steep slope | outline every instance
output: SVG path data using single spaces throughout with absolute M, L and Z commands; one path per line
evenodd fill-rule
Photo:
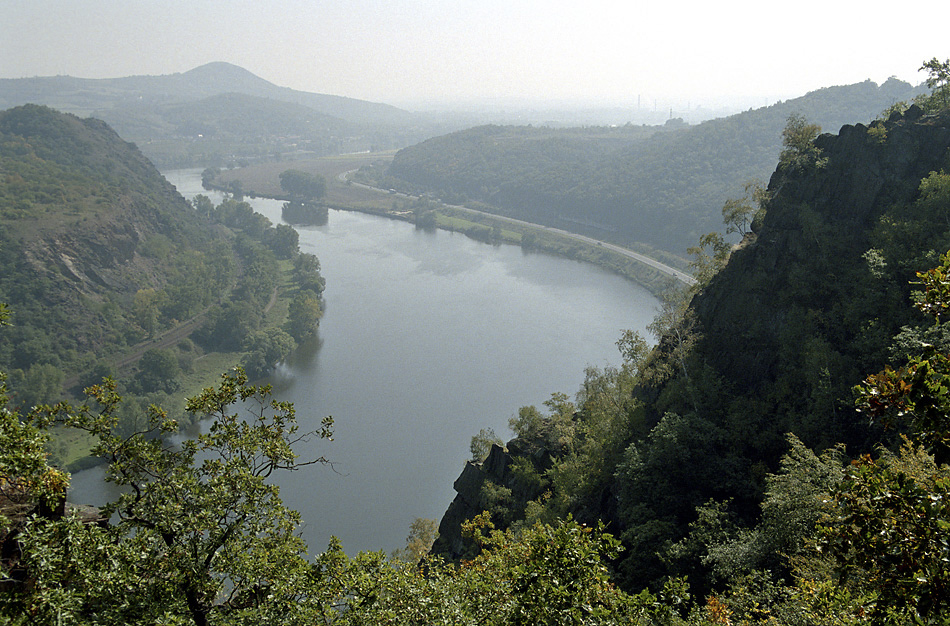
M 213 282 L 214 250 L 220 245 L 230 260 L 230 246 L 170 185 L 141 153 L 99 120 L 79 118 L 33 104 L 0 112 L 0 300 L 12 306 L 14 326 L 0 335 L 0 371 L 47 365 L 72 374 L 102 356 L 144 338 L 150 310 L 159 304 L 135 302 L 137 292 L 152 293 L 168 286 L 176 319 L 184 319 L 205 307 L 221 287 Z
M 711 499 L 723 502 L 735 519 L 750 523 L 756 516 L 767 473 L 776 471 L 790 431 L 815 450 L 841 442 L 859 451 L 871 450 L 887 435 L 854 409 L 851 388 L 891 360 L 899 361 L 926 342 L 948 344 L 942 329 L 934 329 L 908 302 L 915 272 L 936 265 L 940 254 L 950 248 L 950 111 L 930 117 L 915 107 L 872 125 L 844 125 L 838 134 L 817 137 L 820 159 L 782 164 L 770 178 L 768 210 L 759 228 L 734 251 L 727 265 L 696 295 L 682 315 L 666 317 L 659 326 L 665 332 L 658 348 L 646 358 L 633 341 L 620 344 L 627 360 L 623 369 L 588 375 L 575 406 L 555 401 L 544 421 L 524 409 L 515 424 L 517 438 L 504 450 L 496 448 L 484 463 L 468 465 L 456 485 L 459 494 L 443 520 L 436 551 L 457 558 L 468 548 L 457 531 L 459 520 L 485 507 L 502 525 L 571 514 L 584 521 L 605 520 L 629 548 L 618 566 L 624 585 L 635 590 L 667 573 L 687 573 L 701 581 L 702 565 L 660 559 L 671 544 L 685 536 L 699 506 Z

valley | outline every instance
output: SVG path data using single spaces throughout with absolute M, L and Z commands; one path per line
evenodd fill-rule
M 451 129 L 393 107 L 283 89 L 229 64 L 210 64 L 179 75 L 70 83 L 61 78 L 0 81 L 0 99 L 48 90 L 61 105 L 96 106 L 122 129 L 31 102 L 0 112 L 0 367 L 0 574 L 0 623 L 16 626 L 74 616 L 78 623 L 370 623 L 633 623 L 669 626 L 942 623 L 950 610 L 947 529 L 950 525 L 950 338 L 943 318 L 950 305 L 950 61 L 925 60 L 926 90 L 893 78 L 820 89 L 790 100 L 694 126 L 673 118 L 661 126 L 580 127 L 484 125 Z M 53 404 L 72 380 L 87 388 L 85 403 Z M 143 152 L 124 135 L 136 128 L 145 147 L 152 132 L 171 150 Z M 104 465 L 88 470 L 67 460 L 92 445 Z M 66 503 L 77 496 L 105 509 L 106 516 Z M 219 379 L 184 399 L 200 375 Z

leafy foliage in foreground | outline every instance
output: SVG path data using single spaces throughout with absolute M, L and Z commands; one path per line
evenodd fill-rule
M 904 187 L 915 195 L 863 217 L 876 224 L 866 238 L 849 239 L 822 224 L 837 217 L 806 206 L 770 205 L 764 235 L 777 219 L 791 220 L 805 235 L 787 250 L 801 256 L 858 247 L 863 264 L 840 268 L 834 279 L 860 287 L 852 302 L 818 279 L 794 285 L 792 301 L 809 315 L 789 318 L 802 341 L 777 361 L 804 381 L 764 397 L 734 394 L 710 363 L 695 358 L 704 341 L 694 325 L 713 322 L 671 298 L 653 329 L 661 339 L 660 349 L 648 354 L 641 338 L 628 333 L 618 342 L 626 360 L 620 368 L 591 371 L 576 405 L 561 393 L 551 398 L 548 417 L 529 407 L 512 422 L 537 464 L 514 463 L 515 478 L 541 492 L 503 532 L 489 521 L 507 513 L 502 505 L 466 526 L 477 551 L 458 566 L 428 559 L 417 566 L 370 553 L 349 558 L 336 541 L 311 563 L 295 533 L 298 516 L 284 508 L 267 476 L 299 466 L 290 445 L 299 438 L 292 406 L 272 400 L 237 372 L 189 402 L 191 410 L 215 417 L 210 433 L 173 449 L 159 435 L 177 430 L 162 410 L 150 407 L 143 430 L 116 433 L 119 400 L 110 384 L 94 387 L 84 407 L 41 407 L 21 416 L 0 389 L 0 528 L 4 543 L 0 613 L 12 623 L 361 624 L 538 624 L 873 624 L 946 623 L 948 615 L 948 400 L 950 365 L 945 319 L 950 252 L 933 271 L 920 274 L 919 308 L 936 320 L 903 328 L 890 348 L 906 366 L 869 377 L 859 389 L 859 407 L 877 421 L 904 422 L 913 434 L 899 451 L 863 456 L 845 467 L 840 445 L 818 456 L 794 436 L 776 474 L 727 453 L 738 442 L 761 446 L 745 416 L 796 413 L 794 424 L 811 433 L 806 417 L 841 413 L 830 371 L 844 360 L 831 339 L 840 336 L 868 341 L 859 353 L 865 361 L 884 349 L 871 338 L 891 338 L 884 316 L 867 322 L 857 304 L 875 301 L 889 314 L 904 295 L 894 277 L 947 242 L 945 173 L 934 171 Z M 130 490 L 106 508 L 121 520 L 112 526 L 89 525 L 60 509 L 68 478 L 45 458 L 46 429 L 56 420 L 98 436 L 98 452 L 111 459 L 109 476 Z M 568 513 L 592 514 L 585 504 L 611 499 L 610 481 L 621 483 L 617 504 L 623 543 L 637 552 L 612 572 L 622 545 L 599 525 L 578 525 Z M 627 593 L 612 584 L 653 575 L 657 551 L 666 570 L 688 575 L 699 598 L 692 602 L 682 577 L 667 577 L 653 592 Z M 789 165 L 789 181 L 840 165 L 831 159 Z M 505 485 L 488 485 L 486 503 L 505 504 L 512 492 Z M 245 421 L 228 407 L 256 400 L 260 409 Z M 704 499 L 713 480 L 732 489 L 729 498 Z M 748 514 L 758 477 L 764 493 L 757 518 Z M 857 138 L 875 142 L 903 129 L 893 125 Z M 713 291 L 729 272 L 729 265 L 703 288 Z M 326 421 L 312 435 L 330 437 Z M 833 312 L 846 330 L 826 321 Z M 904 244 L 925 241 L 923 250 Z
M 269 388 L 249 386 L 241 371 L 224 376 L 218 389 L 209 389 L 188 402 L 189 410 L 212 418 L 208 433 L 174 446 L 165 441 L 178 427 L 159 407 L 149 409 L 148 428 L 125 436 L 116 432 L 119 398 L 111 381 L 88 389 L 89 401 L 76 409 L 63 405 L 39 408 L 24 417 L 7 408 L 6 394 L 0 389 L 0 497 L 3 503 L 0 531 L 5 550 L 0 573 L 0 615 L 10 623 L 135 624 L 163 623 L 226 624 L 480 624 L 597 624 L 669 622 L 676 614 L 653 594 L 627 595 L 612 585 L 605 562 L 618 554 L 619 542 L 601 529 L 585 527 L 570 520 L 554 525 L 537 525 L 517 533 L 496 531 L 484 515 L 468 527 L 483 549 L 476 558 L 459 566 L 426 559 L 419 564 L 387 559 L 382 553 L 364 553 L 350 559 L 336 540 L 312 562 L 296 531 L 301 518 L 281 503 L 277 488 L 267 480 L 276 471 L 294 471 L 326 459 L 298 461 L 292 445 L 310 437 L 331 438 L 332 419 L 326 418 L 315 432 L 300 433 L 292 405 L 269 398 Z M 43 445 L 54 421 L 95 434 L 99 441 L 94 453 L 109 460 L 107 479 L 127 489 L 102 512 L 118 521 L 106 526 L 86 523 L 68 511 L 54 512 L 64 499 L 69 476 L 47 465 Z M 683 584 L 669 586 L 668 595 L 685 595 Z M 232 407 L 254 408 L 240 415 Z
M 331 438 L 332 419 L 326 418 L 315 432 L 300 433 L 292 404 L 271 400 L 269 388 L 250 386 L 242 371 L 225 375 L 218 389 L 209 389 L 188 402 L 188 411 L 214 419 L 208 433 L 175 446 L 166 440 L 179 428 L 160 408 L 150 407 L 146 429 L 127 435 L 117 432 L 119 398 L 111 381 L 88 389 L 90 401 L 75 410 L 66 405 L 36 409 L 22 422 L 17 414 L 3 409 L 8 446 L 4 448 L 3 484 L 37 485 L 18 498 L 24 505 L 35 499 L 65 498 L 65 482 L 51 492 L 43 478 L 51 473 L 33 442 L 46 438 L 45 428 L 55 422 L 92 433 L 99 441 L 93 453 L 110 461 L 106 479 L 125 488 L 121 496 L 102 510 L 106 518 L 116 514 L 118 521 L 104 528 L 86 524 L 69 515 L 42 515 L 34 511 L 6 519 L 4 542 L 16 543 L 17 557 L 3 563 L 6 591 L 0 604 L 8 617 L 26 615 L 43 624 L 65 619 L 74 623 L 143 623 L 185 617 L 202 626 L 224 615 L 239 624 L 253 607 L 256 616 L 291 615 L 305 588 L 299 583 L 309 575 L 304 545 L 295 532 L 301 518 L 281 504 L 277 487 L 266 480 L 276 471 L 291 471 L 326 459 L 298 462 L 292 445 L 310 437 Z M 232 407 L 245 407 L 247 414 L 234 413 Z
M 878 419 L 889 417 L 911 421 L 917 440 L 908 440 L 899 452 L 863 456 L 846 467 L 841 446 L 817 456 L 793 436 L 779 472 L 765 476 L 767 487 L 758 523 L 746 527 L 723 500 L 704 504 L 685 539 L 667 547 L 665 559 L 698 583 L 699 597 L 691 596 L 684 577 L 667 578 L 659 591 L 626 592 L 615 586 L 612 568 L 624 547 L 600 525 L 586 527 L 570 517 L 545 523 L 540 499 L 536 518 L 496 531 L 488 511 L 468 523 L 465 530 L 478 549 L 470 559 L 455 564 L 428 557 L 414 563 L 371 552 L 348 557 L 336 539 L 312 561 L 297 534 L 298 514 L 284 507 L 269 476 L 327 460 L 298 461 L 292 445 L 308 437 L 330 439 L 332 422 L 328 417 L 313 432 L 299 433 L 293 405 L 269 398 L 269 388 L 251 386 L 239 370 L 188 402 L 189 410 L 213 419 L 207 434 L 172 447 L 163 436 L 176 433 L 178 425 L 156 406 L 148 410 L 146 427 L 132 433 L 117 430 L 120 400 L 111 381 L 90 388 L 86 405 L 39 407 L 24 416 L 9 407 L 5 389 L 0 389 L 0 529 L 4 549 L 0 575 L 0 615 L 11 624 L 193 623 L 198 624 L 546 624 L 872 624 L 939 623 L 947 614 L 950 465 L 937 461 L 950 415 L 939 407 L 950 386 L 950 353 L 926 350 L 906 367 L 869 377 L 860 390 L 858 404 Z M 117 520 L 111 525 L 90 524 L 62 506 L 69 476 L 48 464 L 44 447 L 52 423 L 88 431 L 99 439 L 95 453 L 109 460 L 108 479 L 127 489 L 103 511 Z M 513 425 L 525 438 L 544 438 L 577 463 L 605 461 L 621 452 L 626 466 L 634 463 L 630 452 L 612 447 L 608 421 L 590 421 L 579 430 L 573 402 L 558 394 L 548 404 L 552 417 L 522 410 Z M 629 333 L 620 343 L 627 358 L 610 383 L 593 372 L 585 390 L 583 410 L 639 409 L 621 389 L 648 360 L 645 344 Z M 567 510 L 565 495 L 591 489 L 567 463 L 535 477 L 557 490 L 547 511 Z M 950 271 L 950 252 L 937 269 L 919 275 L 924 291 L 917 300 L 922 311 L 943 311 L 950 303 L 941 277 Z M 662 429 L 681 432 L 682 422 L 669 417 Z

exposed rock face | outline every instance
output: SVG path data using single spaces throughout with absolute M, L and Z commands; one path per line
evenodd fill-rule
M 453 559 L 461 558 L 465 553 L 466 546 L 461 534 L 461 524 L 482 512 L 482 489 L 487 481 L 504 486 L 512 482 L 511 477 L 507 471 L 512 458 L 508 451 L 500 446 L 493 445 L 487 458 L 482 463 L 466 462 L 461 474 L 453 486 L 458 495 L 449 506 L 440 523 L 438 537 L 431 552 Z
M 658 383 L 642 382 L 633 393 L 643 406 L 642 429 L 625 440 L 647 450 L 650 441 L 642 435 L 669 413 L 704 431 L 693 438 L 676 438 L 676 447 L 691 464 L 689 479 L 664 481 L 667 463 L 660 458 L 640 491 L 628 489 L 635 479 L 607 470 L 613 481 L 592 498 L 572 504 L 574 517 L 608 521 L 616 533 L 655 521 L 648 501 L 644 519 L 634 519 L 618 509 L 620 498 L 652 497 L 677 502 L 677 507 L 663 503 L 671 531 L 660 539 L 678 539 L 698 505 L 711 499 L 733 502 L 738 513 L 752 519 L 758 512 L 766 472 L 774 472 L 787 447 L 786 434 L 792 432 L 816 450 L 841 442 L 857 450 L 872 450 L 883 435 L 853 408 L 851 388 L 889 361 L 889 348 L 903 325 L 921 323 L 909 303 L 910 281 L 950 245 L 950 207 L 923 210 L 918 205 L 921 181 L 933 172 L 950 171 L 950 112 L 928 117 L 915 107 L 870 125 L 844 125 L 838 135 L 823 134 L 814 142 L 821 151 L 821 162 L 780 168 L 770 177 L 768 210 L 750 238 L 735 250 L 725 268 L 694 297 L 690 306 L 696 322 L 696 343 L 689 358 L 693 381 L 678 370 Z M 442 521 L 434 553 L 457 559 L 465 548 L 458 529 L 461 522 L 482 511 L 482 490 L 488 481 L 511 489 L 516 483 L 510 470 L 528 451 L 512 442 L 506 452 L 498 447 L 482 465 L 468 465 L 455 485 L 458 494 Z M 880 274 L 871 271 L 869 252 L 884 251 Z M 666 337 L 652 358 L 663 360 L 675 339 Z M 537 496 L 513 497 L 516 506 Z M 649 491 L 654 478 L 664 491 Z M 720 457 L 729 461 L 725 466 L 714 462 Z M 519 511 L 512 510 L 509 518 L 518 519 Z
M 768 187 L 773 197 L 755 243 L 734 252 L 726 268 L 692 301 L 707 345 L 720 347 L 703 353 L 723 377 L 745 389 L 753 389 L 773 378 L 780 346 L 785 341 L 790 309 L 798 306 L 825 312 L 847 295 L 848 285 L 840 285 L 835 272 L 845 273 L 841 263 L 858 261 L 871 245 L 868 234 L 885 208 L 914 201 L 921 178 L 946 166 L 950 139 L 950 113 L 923 118 L 914 106 L 903 117 L 893 116 L 890 121 L 873 123 L 882 128 L 875 136 L 865 125 L 843 126 L 838 135 L 825 134 L 815 140 L 827 165 L 812 172 L 775 171 Z M 833 249 L 820 239 L 818 233 L 834 232 Z M 810 268 L 811 275 L 802 277 L 800 268 Z
M 160 289 L 180 278 L 173 268 L 189 253 L 203 254 L 219 235 L 136 148 L 99 120 L 79 118 L 33 104 L 0 112 L 0 171 L 9 172 L 0 208 L 0 296 L 23 319 L 40 320 L 40 305 L 51 314 L 40 323 L 21 325 L 0 337 L 0 359 L 6 368 L 29 368 L 35 360 L 19 347 L 37 335 L 42 346 L 47 327 L 58 329 L 54 345 L 78 354 L 99 353 L 105 344 L 131 340 L 136 332 L 131 323 L 122 328 L 122 317 L 130 312 L 135 293 L 141 289 Z

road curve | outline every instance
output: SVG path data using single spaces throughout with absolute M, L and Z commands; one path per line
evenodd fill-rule
M 444 205 L 450 208 L 481 215 L 523 226 L 538 228 L 568 238 L 599 246 L 645 264 L 659 271 L 688 285 L 696 284 L 696 280 L 690 275 L 642 254 L 620 246 L 568 231 L 485 212 L 457 205 Z
M 667 275 L 688 285 L 694 285 L 697 281 L 688 274 L 635 251 L 620 246 L 568 231 L 482 211 L 458 205 L 442 205 L 448 208 L 483 216 L 518 225 L 541 229 L 568 238 L 599 246 L 647 265 Z M 383 193 L 392 193 L 390 191 L 364 184 L 350 181 L 349 184 Z M 355 169 L 340 173 L 338 177 L 341 182 L 348 182 L 348 175 L 356 171 Z M 399 193 L 395 194 L 404 197 L 413 197 L 406 194 Z

